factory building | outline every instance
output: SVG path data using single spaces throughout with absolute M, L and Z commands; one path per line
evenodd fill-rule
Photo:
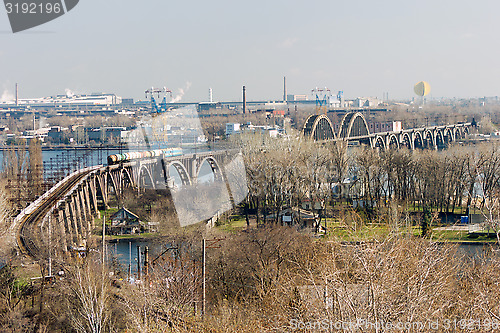
M 81 107 L 104 106 L 108 106 L 120 104 L 122 103 L 122 98 L 113 94 L 94 93 L 90 94 L 76 95 L 69 93 L 64 95 L 59 95 L 48 97 L 37 98 L 21 99 L 17 99 L 17 106 L 24 107 L 31 107 L 35 108 L 40 107 Z M 10 106 L 12 107 L 16 106 L 16 100 L 6 101 L 0 102 L 0 106 L 6 107 Z

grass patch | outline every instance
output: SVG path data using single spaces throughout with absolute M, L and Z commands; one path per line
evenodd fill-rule
M 390 233 L 390 229 L 386 225 L 376 224 L 375 223 L 363 225 L 355 228 L 351 226 L 345 226 L 341 225 L 337 222 L 327 221 L 327 233 L 326 238 L 331 240 L 351 242 L 354 241 L 368 241 L 382 239 Z
M 232 220 L 228 222 L 227 223 L 216 226 L 216 228 L 222 231 L 229 232 L 236 232 L 246 228 L 246 219 L 243 217 L 238 216 L 238 217 L 230 219 Z
M 158 234 L 156 233 L 142 233 L 140 234 L 136 234 L 116 235 L 106 235 L 106 239 L 110 240 L 117 239 L 125 239 L 144 238 L 152 238 L 158 236 Z
M 350 242 L 366 241 L 381 240 L 388 236 L 393 230 L 388 225 L 372 223 L 361 226 L 355 229 L 353 227 L 343 226 L 338 223 L 339 222 L 327 221 L 328 230 L 326 238 L 332 240 Z M 492 243 L 496 243 L 496 237 L 482 234 L 478 236 L 471 236 L 467 230 L 440 230 L 432 229 L 431 238 L 434 241 L 449 242 L 458 242 L 481 243 L 487 242 Z M 420 237 L 421 233 L 420 226 L 416 225 L 408 227 L 400 227 L 396 232 L 414 237 Z
M 447 242 L 451 242 L 464 241 L 470 240 L 468 237 L 468 232 L 464 230 L 432 230 L 432 239 L 435 240 Z
M 489 235 L 485 234 L 469 234 L 467 230 L 432 230 L 432 239 L 434 240 L 446 242 L 457 242 L 480 243 L 496 243 L 496 235 L 492 234 Z

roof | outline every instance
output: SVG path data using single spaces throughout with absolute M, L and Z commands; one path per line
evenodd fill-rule
M 123 207 L 122 208 L 112 215 L 111 218 L 112 220 L 117 219 L 139 219 L 139 217 L 138 216 L 127 209 Z

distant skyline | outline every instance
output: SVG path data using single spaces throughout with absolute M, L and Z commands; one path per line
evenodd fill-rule
M 346 98 L 374 96 L 381 98 L 386 91 L 391 99 L 408 99 L 413 97 L 413 85 L 422 80 L 428 81 L 432 89 L 430 97 L 476 97 L 500 95 L 500 46 L 497 42 L 497 34 L 500 30 L 500 2 L 492 0 L 477 1 L 425 0 L 417 2 L 391 0 L 373 1 L 363 0 L 339 1 L 257 0 L 246 2 L 224 0 L 167 2 L 158 0 L 84 0 L 70 12 L 58 19 L 28 31 L 12 34 L 5 9 L 0 7 L 0 97 L 8 92 L 13 95 L 16 81 L 20 84 L 20 98 L 41 97 L 64 93 L 67 88 L 76 93 L 107 92 L 136 99 L 144 99 L 144 89 L 165 86 L 181 96 L 179 89 L 185 90 L 181 101 L 208 101 L 208 89 L 212 87 L 214 100 L 241 101 L 241 86 L 246 85 L 248 100 L 283 99 L 283 76 L 287 77 L 288 94 L 304 94 L 316 87 L 328 87 L 334 93 L 343 89 Z

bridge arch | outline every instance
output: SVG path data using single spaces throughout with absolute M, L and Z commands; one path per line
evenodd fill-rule
M 107 180 L 106 181 L 107 186 L 108 186 L 107 190 L 108 194 L 108 200 L 109 198 L 109 193 L 113 193 L 115 198 L 118 202 L 120 199 L 120 195 L 121 187 L 119 183 L 117 182 L 121 181 L 115 177 L 112 176 L 114 175 L 110 172 L 109 171 L 106 175 Z
M 423 149 L 424 147 L 424 140 L 422 136 L 421 132 L 418 131 L 414 133 L 414 137 L 413 144 L 414 149 Z
M 340 138 L 347 138 L 352 137 L 369 135 L 369 129 L 366 120 L 363 115 L 359 112 L 352 112 L 346 114 L 343 118 L 341 123 L 339 135 Z
M 449 144 L 454 141 L 453 130 L 449 127 L 445 129 L 444 134 L 444 140 L 446 144 Z
M 129 168 L 125 168 L 121 170 L 121 175 L 124 179 L 124 182 L 123 182 L 126 186 L 130 186 L 130 187 L 134 186 L 134 180 Z
M 387 147 L 390 149 L 398 149 L 399 147 L 399 142 L 397 136 L 395 134 L 391 134 L 388 139 L 388 142 Z
M 306 120 L 303 128 L 303 132 L 304 136 L 308 137 L 316 141 L 321 141 L 332 140 L 336 138 L 334 129 L 332 124 L 329 118 L 325 115 L 310 115 Z
M 447 145 L 445 141 L 444 135 L 444 131 L 442 130 L 436 130 L 435 141 L 437 149 L 438 148 L 443 148 Z
M 403 133 L 401 140 L 401 146 L 403 146 L 410 150 L 413 150 L 414 148 L 412 144 L 412 142 L 411 138 L 410 133 Z
M 148 189 L 155 189 L 155 184 L 153 176 L 148 168 L 144 165 L 140 165 L 139 168 L 137 175 L 138 175 L 137 182 L 137 184 L 139 188 Z
M 192 182 L 188 172 L 185 166 L 179 161 L 173 161 L 169 163 L 165 166 L 166 171 L 167 181 L 170 181 L 172 176 L 170 173 L 170 169 L 173 167 L 175 169 L 179 176 L 182 184 L 182 186 L 190 185 Z M 173 186 L 173 184 L 169 184 L 169 188 Z
M 456 127 L 454 131 L 455 133 L 455 141 L 462 139 L 464 137 L 462 133 L 462 131 L 460 127 Z
M 435 141 L 434 136 L 431 130 L 425 130 L 423 134 L 423 142 L 424 148 L 434 148 L 435 146 Z
M 199 163 L 198 169 L 196 171 L 196 176 L 197 180 L 199 179 L 200 175 L 201 169 L 205 162 L 207 162 L 211 168 L 212 171 L 216 180 L 224 180 L 223 172 L 216 159 L 210 156 L 205 158 Z
M 383 150 L 387 149 L 386 148 L 386 146 L 384 138 L 381 136 L 379 136 L 377 135 L 374 140 L 373 147 L 373 148 L 377 148 Z

